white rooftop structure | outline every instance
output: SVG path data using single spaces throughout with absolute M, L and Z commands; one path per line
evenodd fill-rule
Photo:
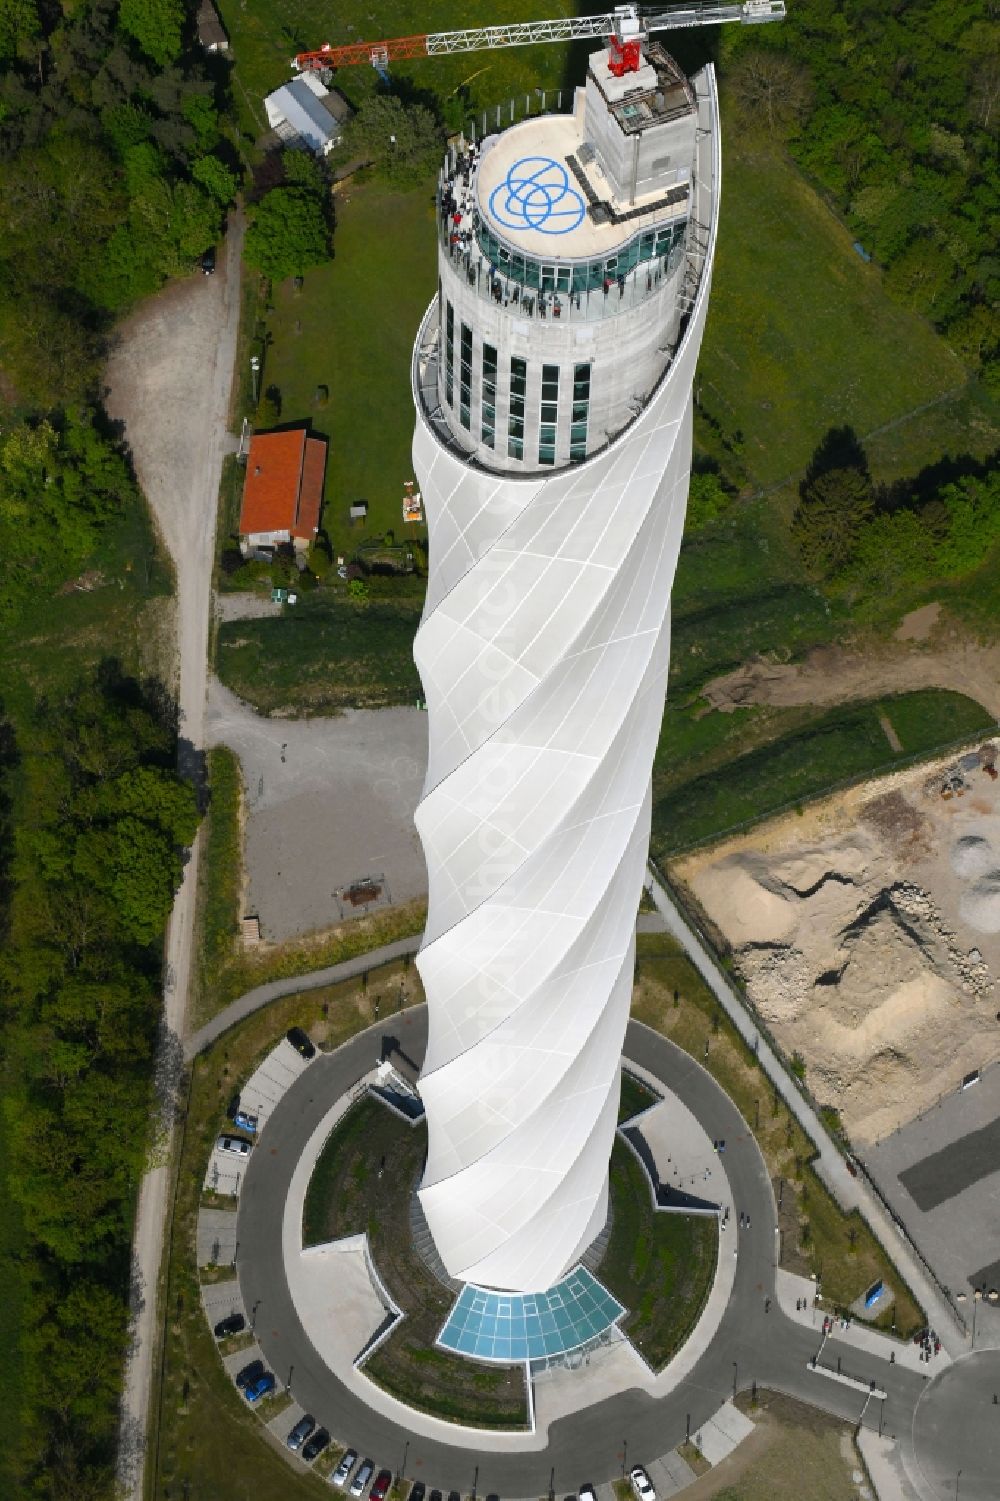
M 330 93 L 315 74 L 304 73 L 267 95 L 264 102 L 268 123 L 287 144 L 303 144 L 317 155 L 326 155 L 333 147 L 341 135 L 341 127 L 326 103 Z
M 426 604 L 414 651 L 429 710 L 429 766 L 416 820 L 428 866 L 430 912 L 418 963 L 429 1004 L 429 1040 L 419 1086 L 428 1119 L 428 1154 L 419 1198 L 447 1273 L 479 1287 L 532 1293 L 553 1287 L 605 1225 L 609 1158 L 618 1111 L 620 1055 L 632 991 L 635 919 L 648 849 L 651 771 L 667 687 L 670 593 L 683 527 L 692 447 L 692 383 L 707 309 L 719 195 L 719 124 L 713 71 L 687 81 L 663 50 L 651 44 L 639 71 L 615 79 L 596 53 L 571 115 L 536 118 L 449 156 L 438 190 L 439 290 L 421 325 L 414 354 L 414 468 L 429 522 L 430 566 Z

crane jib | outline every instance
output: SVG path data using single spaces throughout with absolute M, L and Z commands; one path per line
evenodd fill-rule
M 736 3 L 716 3 L 712 0 L 697 0 L 690 4 L 679 4 L 650 11 L 627 4 L 603 15 L 572 18 L 562 18 L 449 31 L 335 47 L 327 45 L 318 50 L 299 54 L 292 65 L 299 69 L 329 69 L 359 63 L 371 63 L 382 69 L 391 61 L 462 52 L 601 37 L 636 41 L 657 31 L 735 22 L 753 24 L 782 19 L 786 12 L 785 0 L 740 0 Z

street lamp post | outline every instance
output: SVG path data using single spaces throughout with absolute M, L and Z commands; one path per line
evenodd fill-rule
M 736 1361 L 733 1361 L 733 1398 L 735 1399 L 737 1394 L 738 1372 L 738 1365 Z
M 259 376 L 261 365 L 259 356 L 255 355 L 251 355 L 250 360 L 250 366 L 252 374 L 253 388 L 253 395 L 254 405 L 256 406 L 259 398 L 258 394 Z
M 250 1327 L 251 1332 L 254 1332 L 257 1312 L 262 1300 L 259 1297 L 254 1303 L 251 1310 Z

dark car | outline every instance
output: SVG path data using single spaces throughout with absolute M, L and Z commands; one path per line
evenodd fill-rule
M 304 1461 L 310 1462 L 328 1447 L 331 1441 L 329 1432 L 324 1428 L 318 1428 L 309 1438 L 302 1449 L 301 1456 Z
M 214 1336 L 219 1339 L 242 1332 L 246 1326 L 246 1320 L 242 1314 L 234 1312 L 217 1323 L 214 1328 Z
M 425 1484 L 421 1481 L 413 1483 L 409 1493 L 408 1501 L 424 1501 L 426 1490 Z
M 216 267 L 216 252 L 214 246 L 205 251 L 200 260 L 200 267 L 202 271 L 206 276 L 214 274 Z
M 288 1448 L 293 1451 L 297 1451 L 313 1431 L 316 1426 L 314 1418 L 309 1414 L 305 1414 L 294 1426 L 287 1436 L 286 1443 Z
M 443 1501 L 442 1492 L 439 1490 L 432 1490 L 427 1501 Z
M 389 1470 L 383 1469 L 379 1473 L 371 1489 L 369 1501 L 384 1501 L 392 1483 L 392 1475 Z
M 276 1379 L 271 1372 L 265 1371 L 246 1387 L 244 1394 L 248 1403 L 254 1403 L 267 1394 L 275 1390 L 276 1386 Z
M 316 1050 L 314 1045 L 304 1031 L 298 1027 L 292 1027 L 286 1034 L 287 1040 L 304 1059 L 314 1058 Z
M 234 1381 L 238 1389 L 244 1389 L 265 1372 L 264 1362 L 260 1359 L 255 1359 L 250 1362 L 237 1373 Z

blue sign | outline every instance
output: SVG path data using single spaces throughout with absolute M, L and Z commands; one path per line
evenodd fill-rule
M 490 194 L 489 211 L 498 224 L 510 230 L 534 229 L 544 234 L 559 235 L 571 232 L 581 224 L 585 215 L 584 199 L 570 184 L 567 169 L 554 159 L 540 156 L 531 156 L 520 159 L 511 166 L 504 180 Z

